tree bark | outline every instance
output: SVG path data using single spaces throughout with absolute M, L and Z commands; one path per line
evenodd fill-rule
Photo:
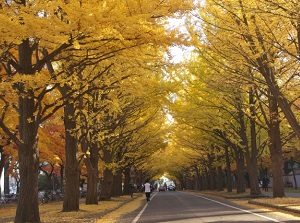
M 277 102 L 273 96 L 269 94 L 269 109 L 270 117 L 269 130 L 268 132 L 270 140 L 269 146 L 271 159 L 272 163 L 273 183 L 273 197 L 283 197 L 285 196 L 284 187 L 282 176 L 283 161 L 282 154 L 282 146 L 280 134 L 280 122 Z
M 27 222 L 40 222 L 39 208 L 38 203 L 38 183 L 39 163 L 39 159 L 37 145 L 37 136 L 38 124 L 34 114 L 35 110 L 34 93 L 31 89 L 26 89 L 22 83 L 18 83 L 19 97 L 19 132 L 21 144 L 18 145 L 19 167 L 20 180 L 22 183 L 20 189 L 16 213 L 15 220 L 16 223 Z M 29 39 L 25 39 L 19 46 L 19 50 L 20 72 L 24 75 L 30 75 L 32 62 L 31 61 L 32 52 L 30 48 Z
M 63 192 L 64 182 L 64 164 L 60 164 L 60 185 L 61 189 L 60 187 L 61 194 Z
M 125 195 L 129 195 L 130 193 L 130 180 L 133 180 L 134 182 L 134 179 L 131 179 L 130 174 L 130 168 L 128 167 L 127 166 L 124 170 L 124 181 L 123 194 Z
M 8 169 L 10 165 L 9 162 L 7 162 L 4 167 L 4 194 L 8 194 L 10 193 L 9 184 L 9 178 L 10 178 L 9 176 Z
M 113 179 L 112 196 L 114 197 L 121 196 L 122 194 L 122 170 L 117 170 L 115 174 L 113 175 Z
M 244 176 L 245 172 L 244 163 L 244 153 L 242 149 L 237 147 L 234 149 L 235 155 L 236 164 L 237 178 L 237 193 L 244 193 L 245 191 L 245 180 Z
M 227 181 L 226 185 L 227 189 L 227 192 L 232 192 L 232 181 L 231 168 L 229 154 L 228 148 L 229 147 L 225 146 L 225 151 L 226 167 L 226 175 Z
M 100 200 L 110 200 L 111 198 L 112 189 L 113 179 L 113 173 L 111 168 L 109 168 L 109 165 L 112 161 L 112 153 L 110 150 L 106 149 L 104 149 L 103 152 L 103 161 L 104 161 L 106 165 L 103 176 L 103 184 L 101 185 Z
M 291 108 L 291 106 L 289 102 L 282 92 L 281 92 L 275 77 L 275 72 L 273 67 L 268 66 L 269 62 L 274 59 L 273 55 L 269 52 L 267 50 L 262 53 L 260 57 L 257 57 L 257 53 L 261 51 L 257 49 L 265 49 L 269 48 L 265 45 L 264 39 L 259 37 L 264 36 L 259 29 L 259 26 L 256 24 L 257 29 L 255 35 L 251 35 L 245 35 L 248 43 L 250 43 L 251 48 L 250 49 L 257 59 L 256 58 L 257 65 L 256 65 L 259 71 L 263 76 L 270 92 L 278 104 L 285 117 L 299 139 L 300 139 L 300 125 L 294 113 Z M 299 40 L 299 28 L 297 28 L 297 37 Z M 255 36 L 259 39 L 254 40 L 254 36 Z
M 204 188 L 205 190 L 210 189 L 211 189 L 210 184 L 209 175 L 207 171 L 207 169 L 208 168 L 204 167 L 204 180 L 205 178 L 204 183 Z
M 251 152 L 250 150 L 247 136 L 244 113 L 242 109 L 242 105 L 239 102 L 238 109 L 240 128 L 240 135 L 242 139 L 242 144 L 244 145 L 245 149 L 245 156 L 247 165 L 248 177 L 249 175 L 250 193 L 252 195 L 260 195 L 261 193 L 259 186 L 257 170 L 257 154 L 256 137 L 255 122 L 253 118 L 255 113 L 254 112 L 254 102 L 252 93 L 250 90 L 249 95 L 249 99 L 251 115 L 250 121 L 251 141 Z
M 101 188 L 100 199 L 101 200 L 110 200 L 111 198 L 112 189 L 113 179 L 113 174 L 111 169 L 107 168 L 104 170 L 103 179 L 103 184 Z
M 66 177 L 65 193 L 63 205 L 63 212 L 78 211 L 79 209 L 79 170 L 77 156 L 77 139 L 72 133 L 76 126 L 76 122 L 74 118 L 75 111 L 74 104 L 70 98 L 69 98 L 67 103 L 64 109 L 64 119 L 66 138 L 66 144 L 65 148 L 66 154 L 65 177 Z M 70 88 L 65 86 L 65 91 Z
M 195 171 L 195 179 L 196 183 L 195 188 L 196 190 L 200 190 L 201 188 L 201 182 L 199 169 L 197 165 L 197 164 L 194 165 Z
M 99 180 L 99 176 L 98 163 L 99 159 L 98 150 L 99 152 L 98 145 L 95 143 L 93 143 L 91 148 L 90 150 L 90 154 L 85 161 L 87 169 L 87 189 L 86 204 L 98 204 L 98 191 L 97 191 Z
M 215 167 L 213 165 L 214 157 L 213 157 L 209 155 L 208 158 L 208 162 L 209 176 L 210 186 L 210 190 L 216 190 L 216 174 Z
M 19 195 L 17 208 L 16 213 L 15 222 L 40 222 L 38 203 L 38 174 L 39 170 L 38 151 L 36 147 L 37 142 L 32 145 L 32 141 L 35 139 L 29 139 L 32 138 L 28 135 L 20 138 L 27 140 L 23 142 L 29 146 L 26 148 L 18 148 L 19 162 L 19 169 L 20 179 L 22 182 Z
M 224 180 L 222 168 L 221 166 L 217 166 L 217 189 L 218 191 L 222 191 L 224 190 L 223 183 L 224 181 L 222 180 Z
M 281 93 L 279 88 L 278 85 L 275 80 L 274 75 L 264 74 L 263 73 L 264 76 L 270 91 L 278 103 L 279 106 L 281 110 L 284 114 L 287 120 L 297 136 L 300 140 L 300 126 L 298 121 L 293 111 L 292 110 L 288 101 L 282 93 Z
M 21 183 L 15 220 L 16 223 L 31 222 L 40 222 L 39 210 L 38 201 L 38 160 L 36 152 L 30 151 L 31 152 L 27 155 L 24 154 L 29 152 L 23 149 L 19 149 L 19 171 Z M 36 143 L 35 145 L 34 147 L 36 147 Z

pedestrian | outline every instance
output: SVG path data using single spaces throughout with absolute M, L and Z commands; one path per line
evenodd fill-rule
M 144 185 L 144 186 L 145 193 L 147 204 L 150 200 L 151 186 L 148 179 L 147 179 Z
M 134 186 L 133 180 L 132 179 L 129 183 L 130 194 L 131 198 L 133 198 L 133 194 Z
M 262 186 L 264 191 L 268 191 L 268 187 L 269 181 L 268 177 L 265 175 L 263 178 L 262 182 Z

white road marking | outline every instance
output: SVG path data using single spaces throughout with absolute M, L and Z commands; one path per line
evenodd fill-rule
M 275 219 L 267 217 L 263 215 L 258 214 L 250 211 L 235 207 L 221 202 L 211 199 L 198 195 L 193 195 L 210 201 L 223 205 L 224 206 L 225 206 L 229 207 L 233 209 L 234 209 L 248 213 L 258 216 L 262 218 L 264 218 L 270 220 L 274 222 L 282 222 Z
M 147 207 L 148 205 L 148 204 L 147 202 L 143 208 L 135 218 L 132 222 L 132 223 L 136 223 L 139 219 Z M 157 192 L 151 197 L 151 201 L 153 198 L 157 193 Z
M 280 221 L 279 221 L 275 219 L 258 214 L 251 211 L 246 210 L 229 205 L 212 199 L 198 195 L 193 195 L 210 201 L 232 208 L 233 209 L 234 209 L 251 214 L 261 217 L 274 222 L 278 222 L 285 223 Z M 142 210 L 139 213 L 132 222 L 132 223 L 136 223 L 139 219 L 147 207 L 148 205 L 148 203 L 146 203 Z M 157 193 L 156 193 L 151 197 L 153 198 Z

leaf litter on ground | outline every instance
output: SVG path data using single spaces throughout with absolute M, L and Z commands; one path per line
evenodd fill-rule
M 40 210 L 40 216 L 41 222 L 46 223 L 75 223 L 90 222 L 94 222 L 100 219 L 111 211 L 119 208 L 119 207 L 132 200 L 131 196 L 125 196 L 115 197 L 108 201 L 99 201 L 98 205 L 85 205 L 85 199 L 80 199 L 80 210 L 71 212 L 62 212 L 63 203 L 62 201 L 58 202 L 51 202 L 44 204 L 40 204 L 39 208 Z M 7 223 L 13 223 L 15 215 L 16 209 L 16 204 L 0 204 L 0 222 Z M 135 198 L 139 197 L 139 194 L 134 194 Z

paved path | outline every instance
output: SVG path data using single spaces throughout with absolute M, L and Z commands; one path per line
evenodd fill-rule
M 145 200 L 142 208 L 137 212 L 132 213 L 123 218 L 118 222 L 123 223 L 157 223 L 162 222 L 167 223 L 171 222 L 182 223 L 235 223 L 253 223 L 255 222 L 260 223 L 283 222 L 300 222 L 300 218 L 295 217 L 288 215 L 280 214 L 277 212 L 264 211 L 260 209 L 255 209 L 248 207 L 235 204 L 228 200 L 220 199 L 213 197 L 188 193 L 172 192 L 166 191 L 168 192 L 159 192 L 152 195 L 151 201 L 147 204 Z

